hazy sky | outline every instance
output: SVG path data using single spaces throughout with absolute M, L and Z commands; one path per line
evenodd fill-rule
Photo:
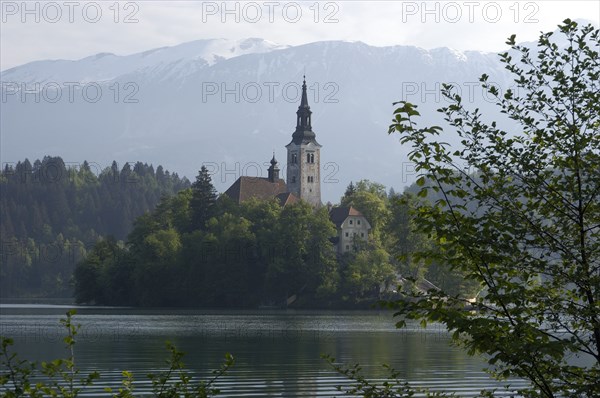
M 557 24 L 567 17 L 574 19 L 583 18 L 598 24 L 600 19 L 600 1 L 319 1 L 257 1 L 253 2 L 149 1 L 43 1 L 7 1 L 1 0 L 0 48 L 0 70 L 41 59 L 77 59 L 100 52 L 109 52 L 122 55 L 199 39 L 216 38 L 240 39 L 251 37 L 260 37 L 277 43 L 294 45 L 323 40 L 337 40 L 360 41 L 373 45 L 414 45 L 426 48 L 447 46 L 461 50 L 496 51 L 503 48 L 504 41 L 510 34 L 517 33 L 519 41 L 528 41 L 536 39 L 540 31 L 554 30 Z

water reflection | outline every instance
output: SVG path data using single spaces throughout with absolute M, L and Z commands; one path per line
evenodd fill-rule
M 262 396 L 307 397 L 336 395 L 335 386 L 347 382 L 331 370 L 319 356 L 324 352 L 347 364 L 360 363 L 369 377 L 384 378 L 388 375 L 380 365 L 385 362 L 400 371 L 401 376 L 421 386 L 454 391 L 463 396 L 472 396 L 491 385 L 489 379 L 481 370 L 484 365 L 481 361 L 467 356 L 459 349 L 449 346 L 449 337 L 445 331 L 434 326 L 424 330 L 417 326 L 401 331 L 396 329 L 390 312 L 271 311 L 211 311 L 105 308 L 80 308 L 75 321 L 83 326 L 76 348 L 78 365 L 85 370 L 101 370 L 103 386 L 119 387 L 121 370 L 132 370 L 138 382 L 135 389 L 141 393 L 149 389 L 147 374 L 163 368 L 168 354 L 165 348 L 165 340 L 169 340 L 186 353 L 185 361 L 188 368 L 200 377 L 208 377 L 211 370 L 220 367 L 225 352 L 231 352 L 236 358 L 236 366 L 219 383 L 224 396 Z M 65 356 L 59 319 L 64 316 L 65 308 L 48 307 L 0 306 L 0 334 L 15 338 L 15 348 L 22 357 L 34 360 L 48 360 Z M 101 395 L 100 387 L 89 392 Z

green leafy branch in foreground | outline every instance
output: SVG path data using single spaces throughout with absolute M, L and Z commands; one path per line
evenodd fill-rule
M 329 355 L 320 356 L 327 362 L 332 369 L 354 383 L 349 386 L 336 386 L 337 390 L 349 396 L 360 396 L 366 398 L 408 398 L 417 395 L 429 398 L 447 398 L 456 397 L 455 393 L 432 392 L 427 389 L 411 386 L 408 382 L 400 380 L 400 372 L 385 364 L 383 366 L 388 372 L 388 378 L 380 384 L 365 378 L 362 373 L 362 369 L 359 364 L 355 364 L 350 367 L 346 367 L 336 362 L 335 358 Z
M 66 318 L 59 321 L 67 330 L 67 335 L 63 340 L 69 353 L 68 359 L 58 359 L 48 362 L 42 362 L 38 369 L 38 363 L 19 359 L 16 353 L 9 352 L 9 347 L 14 344 L 13 339 L 1 336 L 1 350 L 0 354 L 2 367 L 0 375 L 0 397 L 5 398 L 30 397 L 52 397 L 73 398 L 78 397 L 83 388 L 92 385 L 101 375 L 97 372 L 93 372 L 84 377 L 80 377 L 80 369 L 76 366 L 74 347 L 76 342 L 75 338 L 81 326 L 73 324 L 72 319 L 75 314 L 76 310 L 69 310 L 66 314 Z M 228 371 L 235 363 L 234 357 L 230 354 L 226 354 L 224 362 L 219 369 L 213 371 L 213 377 L 208 380 L 193 381 L 192 376 L 185 370 L 185 366 L 182 360 L 185 353 L 178 351 L 172 343 L 167 342 L 167 348 L 172 354 L 166 362 L 168 369 L 157 374 L 149 374 L 148 378 L 152 381 L 152 392 L 155 397 L 167 398 L 174 397 L 197 398 L 207 398 L 219 394 L 219 389 L 215 387 L 216 381 Z M 105 389 L 112 397 L 125 398 L 134 396 L 134 375 L 128 371 L 123 371 L 122 387 L 115 392 L 110 388 Z M 39 376 L 45 377 L 48 381 L 32 383 L 32 379 Z
M 455 150 L 441 140 L 442 129 L 437 126 L 419 127 L 417 106 L 406 102 L 398 102 L 388 133 L 400 135 L 400 142 L 410 148 L 409 157 L 419 175 L 420 197 L 430 199 L 418 202 L 414 212 L 416 231 L 438 241 L 434 247 L 414 253 L 415 259 L 446 264 L 483 287 L 475 302 L 437 290 L 415 294 L 407 293 L 403 299 L 386 304 L 398 318 L 397 327 L 404 327 L 407 320 L 442 323 L 452 334 L 453 340 L 465 348 L 470 355 L 482 354 L 489 365 L 488 371 L 495 379 L 521 378 L 530 384 L 517 390 L 519 396 L 537 398 L 600 397 L 600 159 L 600 56 L 600 30 L 589 24 L 583 27 L 568 19 L 559 26 L 558 40 L 551 39 L 553 32 L 541 34 L 536 50 L 516 44 L 514 34 L 506 42 L 512 49 L 500 55 L 500 60 L 512 75 L 516 88 L 500 93 L 485 74 L 479 79 L 502 115 L 501 122 L 491 121 L 477 109 L 469 110 L 452 85 L 443 85 L 442 94 L 450 104 L 439 110 L 451 128 L 442 132 L 444 140 L 453 135 L 462 144 Z M 509 131 L 500 128 L 508 119 L 516 123 Z
M 177 349 L 172 343 L 166 342 L 167 348 L 171 353 L 171 357 L 166 362 L 169 369 L 158 374 L 149 374 L 148 376 L 152 382 L 153 390 L 154 395 L 158 397 L 178 397 L 193 398 L 191 397 L 205 398 L 219 394 L 220 390 L 214 386 L 217 379 L 225 374 L 235 363 L 234 357 L 228 353 L 225 356 L 225 361 L 219 369 L 213 371 L 213 377 L 207 381 L 203 380 L 194 385 L 190 376 L 184 369 L 184 364 L 181 360 L 185 354 Z M 132 378 L 129 376 L 123 381 L 131 385 Z
M 37 363 L 19 359 L 16 353 L 9 353 L 9 346 L 13 346 L 13 339 L 2 337 L 2 365 L 6 369 L 0 376 L 0 387 L 12 384 L 12 388 L 2 392 L 2 397 L 12 398 L 25 396 L 36 397 L 48 396 L 70 398 L 77 397 L 82 387 L 91 385 L 99 376 L 98 372 L 93 372 L 82 378 L 79 377 L 80 371 L 75 365 L 74 347 L 80 326 L 73 324 L 72 320 L 75 310 L 71 310 L 66 313 L 67 318 L 59 320 L 67 331 L 67 336 L 63 340 L 69 353 L 68 357 L 64 359 L 58 359 L 48 362 L 42 362 L 39 371 L 40 375 L 45 376 L 50 381 L 46 384 L 39 382 L 32 385 L 31 378 L 37 374 Z

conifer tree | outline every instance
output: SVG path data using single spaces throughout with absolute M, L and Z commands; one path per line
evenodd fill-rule
M 191 230 L 204 229 L 206 223 L 211 217 L 213 215 L 215 203 L 217 198 L 217 194 L 212 182 L 210 175 L 206 167 L 202 166 L 197 177 L 195 182 L 192 185 L 192 198 L 190 202 L 190 206 L 192 215 L 191 220 Z

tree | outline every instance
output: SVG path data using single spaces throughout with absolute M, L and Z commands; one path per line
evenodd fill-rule
M 372 228 L 370 236 L 374 239 L 379 239 L 379 234 L 381 229 L 385 224 L 389 216 L 389 211 L 386 205 L 388 200 L 386 190 L 384 186 L 378 183 L 367 180 L 360 180 L 351 190 L 349 186 L 344 197 L 341 198 L 341 206 L 353 206 L 363 213 L 368 220 Z
M 315 211 L 307 202 L 302 202 L 287 206 L 282 209 L 274 228 L 276 233 L 273 237 L 273 244 L 270 248 L 267 261 L 268 265 L 265 277 L 265 284 L 268 297 L 271 301 L 284 300 L 294 295 L 309 300 L 316 296 L 324 297 L 335 292 L 337 285 L 337 270 L 334 250 L 328 238 L 335 235 L 335 226 L 330 222 L 326 208 L 322 208 Z
M 383 288 L 386 288 L 391 285 L 395 278 L 393 266 L 389 262 L 390 256 L 385 250 L 379 247 L 374 247 L 370 248 L 365 248 L 354 253 L 348 253 L 349 260 L 347 266 L 344 270 L 347 293 L 357 301 L 366 298 L 379 298 Z
M 401 196 L 395 196 L 389 199 L 390 218 L 385 231 L 386 242 L 389 247 L 390 254 L 394 255 L 398 263 L 398 269 L 403 277 L 408 277 L 416 279 L 423 278 L 427 270 L 427 264 L 414 258 L 413 254 L 427 245 L 431 243 L 423 234 L 417 233 L 414 229 L 414 225 L 416 221 L 410 213 L 410 209 L 415 207 L 418 202 L 417 198 L 409 193 L 405 193 Z
M 355 192 L 355 187 L 352 181 L 351 181 L 349 185 L 348 185 L 344 194 L 344 197 L 348 197 L 352 196 Z
M 500 129 L 496 122 L 486 123 L 479 110 L 469 111 L 451 86 L 444 85 L 443 94 L 451 103 L 440 110 L 461 139 L 461 149 L 452 148 L 436 139 L 442 129 L 437 126 L 418 128 L 415 119 L 420 115 L 413 104 L 400 102 L 389 132 L 400 134 L 402 143 L 412 147 L 409 157 L 421 175 L 417 181 L 421 188 L 420 197 L 432 191 L 442 194 L 435 202 L 421 201 L 416 210 L 418 231 L 436 239 L 436 247 L 418 252 L 420 258 L 446 264 L 465 273 L 465 278 L 477 281 L 485 290 L 480 299 L 467 309 L 464 300 L 441 291 L 432 291 L 390 304 L 402 318 L 397 325 L 402 328 L 406 319 L 442 322 L 453 334 L 453 338 L 468 349 L 469 354 L 483 353 L 497 378 L 520 377 L 531 381 L 531 387 L 519 389 L 518 393 L 527 397 L 600 397 L 600 168 L 600 82 L 599 31 L 590 25 L 582 27 L 566 19 L 559 29 L 567 44 L 563 47 L 552 40 L 552 33 L 541 34 L 536 52 L 516 43 L 514 35 L 507 41 L 513 50 L 499 55 L 506 69 L 512 73 L 518 90 L 508 90 L 502 95 L 484 74 L 480 80 L 502 113 L 518 124 L 519 128 L 511 132 Z M 465 162 L 476 175 L 465 172 Z
M 213 210 L 217 197 L 216 190 L 212 184 L 210 175 L 206 167 L 202 166 L 197 177 L 195 182 L 192 185 L 192 197 L 190 203 L 190 207 L 192 214 L 192 229 L 203 229 L 206 223 L 211 217 L 213 214 Z
M 111 294 L 107 279 L 108 276 L 106 270 L 114 263 L 119 261 L 124 255 L 123 249 L 119 247 L 116 241 L 113 237 L 109 237 L 98 242 L 83 261 L 79 264 L 74 273 L 75 287 L 74 297 L 78 303 L 89 303 L 93 302 L 97 303 L 106 304 Z

